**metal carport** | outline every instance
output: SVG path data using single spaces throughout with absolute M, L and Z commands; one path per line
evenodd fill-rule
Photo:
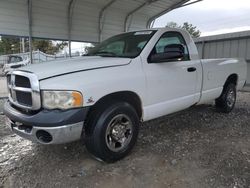
M 125 31 L 143 29 L 151 26 L 151 23 L 158 17 L 178 7 L 200 1 L 200 0 L 193 1 L 187 0 L 0 0 L 0 35 L 12 35 L 16 36 L 29 37 L 31 42 L 32 37 L 57 40 L 79 41 L 86 42 L 98 42 L 111 36 Z

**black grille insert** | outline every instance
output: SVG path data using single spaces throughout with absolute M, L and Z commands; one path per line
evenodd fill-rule
M 30 93 L 20 92 L 22 91 L 16 91 L 16 96 L 17 102 L 21 104 L 26 106 L 30 106 L 31 108 L 32 104 L 32 94 Z
M 16 87 L 18 87 L 31 88 L 31 86 L 29 78 L 22 76 L 16 75 L 15 79 L 15 83 Z

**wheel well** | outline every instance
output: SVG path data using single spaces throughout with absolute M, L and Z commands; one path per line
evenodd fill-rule
M 228 85 L 229 83 L 233 83 L 233 84 L 237 85 L 238 79 L 238 75 L 237 74 L 233 74 L 229 76 L 226 81 L 224 87 Z
M 132 106 L 133 106 L 137 113 L 140 119 L 141 117 L 142 119 L 142 112 L 143 114 L 142 108 L 142 104 L 140 98 L 136 93 L 129 91 L 120 91 L 122 92 L 117 92 L 110 94 L 107 95 L 98 100 L 95 104 L 95 105 L 90 108 L 90 111 L 94 110 L 100 106 L 108 101 L 112 100 L 123 101 L 128 103 Z

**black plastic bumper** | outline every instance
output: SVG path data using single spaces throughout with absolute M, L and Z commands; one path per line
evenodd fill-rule
M 15 122 L 19 122 L 25 125 L 40 127 L 55 127 L 65 125 L 74 124 L 76 123 L 85 121 L 87 114 L 89 110 L 89 107 L 80 108 L 67 110 L 42 110 L 38 112 L 35 114 L 25 114 L 12 107 L 8 100 L 5 104 L 4 109 L 4 114 L 11 120 Z

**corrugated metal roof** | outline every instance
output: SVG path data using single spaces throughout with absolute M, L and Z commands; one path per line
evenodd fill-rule
M 247 60 L 250 60 L 250 31 L 245 31 L 241 32 L 231 33 L 225 34 L 206 37 L 203 37 L 195 39 L 196 45 L 201 58 L 243 58 Z
M 151 21 L 162 13 L 169 11 L 189 1 L 190 0 L 32 0 L 32 37 L 42 38 L 64 40 L 68 40 L 70 35 L 71 41 L 98 42 L 100 39 L 103 40 L 115 34 L 120 33 L 126 30 L 136 30 L 146 28 L 150 21 Z M 29 36 L 28 6 L 28 0 L 2 0 L 0 3 L 0 35 L 6 35 Z M 71 24 L 71 30 L 68 29 Z
M 250 31 L 243 31 L 239 32 L 229 33 L 223 34 L 210 36 L 200 37 L 195 39 L 194 38 L 195 42 L 199 43 L 197 42 L 213 41 L 225 40 L 229 39 L 230 40 L 234 39 L 247 38 L 245 37 L 249 38 L 250 36 Z

